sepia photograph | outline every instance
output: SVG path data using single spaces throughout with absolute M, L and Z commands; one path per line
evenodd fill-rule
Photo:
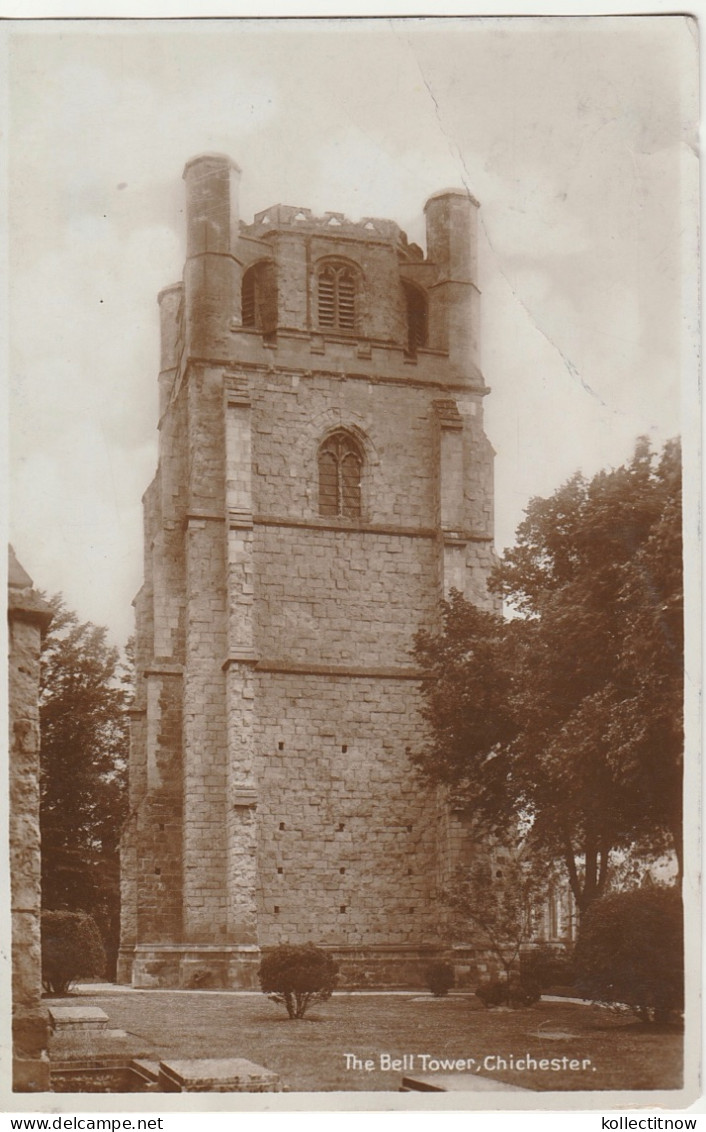
M 698 261 L 698 31 L 689 15 L 622 16 L 8 20 L 0 29 L 4 52 L 8 611 L 7 648 L 9 914 L 3 923 L 3 983 L 12 1006 L 0 1070 L 7 1111 L 230 1111 L 326 1104 L 330 1109 L 684 1109 L 700 1096 L 700 434 Z

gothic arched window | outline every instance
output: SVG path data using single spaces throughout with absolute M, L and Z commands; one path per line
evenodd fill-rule
M 334 433 L 323 442 L 318 454 L 319 500 L 319 514 L 323 516 L 361 518 L 361 480 L 363 465 L 362 453 L 358 444 L 347 432 L 339 431 Z
M 355 331 L 357 323 L 357 289 L 356 272 L 352 266 L 340 263 L 327 263 L 318 272 L 317 283 L 318 324 L 321 328 L 348 331 Z
M 277 308 L 277 296 L 274 266 L 270 261 L 260 261 L 249 267 L 243 274 L 241 289 L 241 319 L 243 327 L 255 329 L 268 333 L 276 328 Z
M 406 351 L 408 355 L 415 356 L 418 349 L 426 346 L 428 338 L 428 307 L 426 295 L 421 289 L 404 281 L 403 285 L 406 313 L 407 337 Z

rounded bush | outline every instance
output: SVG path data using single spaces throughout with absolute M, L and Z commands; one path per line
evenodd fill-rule
M 426 984 L 434 996 L 439 997 L 444 997 L 453 986 L 455 981 L 454 969 L 446 962 L 439 961 L 431 964 L 426 968 L 425 974 Z
M 67 993 L 72 983 L 79 978 L 101 977 L 104 973 L 106 960 L 104 948 L 98 928 L 93 918 L 85 912 L 55 911 L 43 911 L 41 918 L 42 981 L 45 990 L 50 994 L 63 995 Z
M 275 1002 L 285 1005 L 290 1018 L 303 1018 L 309 1006 L 314 1002 L 329 999 L 336 984 L 338 975 L 338 965 L 328 953 L 312 944 L 302 945 L 280 945 L 263 957 L 258 972 L 261 989 Z
M 564 948 L 558 949 L 547 946 L 539 946 L 527 951 L 522 954 L 520 963 L 521 977 L 523 981 L 537 983 L 543 992 L 551 987 L 571 987 L 575 980 L 575 971 L 572 958 Z
M 518 977 L 520 978 L 510 980 L 509 988 L 508 1003 L 512 1008 L 529 1006 L 538 1002 L 541 996 L 541 987 L 537 981 L 529 977 Z
M 627 1004 L 645 1022 L 666 1022 L 684 1007 L 683 928 L 683 908 L 679 892 L 675 888 L 647 887 L 613 894 L 595 901 L 583 915 L 575 955 L 578 990 L 585 996 L 601 1002 Z
M 502 1005 L 506 1000 L 507 996 L 507 984 L 506 980 L 494 979 L 492 980 L 486 980 L 477 987 L 475 993 L 486 1008 Z
M 540 999 L 541 989 L 535 981 L 514 976 L 509 979 L 499 978 L 485 981 L 478 986 L 475 993 L 487 1008 L 502 1006 L 517 1008 L 532 1005 Z

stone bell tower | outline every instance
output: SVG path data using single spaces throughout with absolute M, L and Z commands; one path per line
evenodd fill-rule
M 145 581 L 136 599 L 138 684 L 133 718 L 130 780 L 131 814 L 123 840 L 123 916 L 120 977 L 138 986 L 253 986 L 261 951 L 280 942 L 315 942 L 334 950 L 347 982 L 408 986 L 448 943 L 436 894 L 452 862 L 460 831 L 436 794 L 420 789 L 407 754 L 421 739 L 419 683 L 411 652 L 415 631 L 436 622 L 439 599 L 454 586 L 479 604 L 488 604 L 485 582 L 492 560 L 492 452 L 483 430 L 482 405 L 487 389 L 478 366 L 479 300 L 476 259 L 476 201 L 461 189 L 437 193 L 426 203 L 427 256 L 392 221 L 372 218 L 353 223 L 334 211 L 317 218 L 306 208 L 274 205 L 244 224 L 238 210 L 239 169 L 225 156 L 208 154 L 186 163 L 187 257 L 182 281 L 159 294 L 162 334 L 158 471 L 145 496 Z

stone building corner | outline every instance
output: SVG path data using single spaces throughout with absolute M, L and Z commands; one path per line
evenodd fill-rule
M 49 1090 L 49 1064 L 47 1056 L 48 1016 L 42 1005 L 40 916 L 41 912 L 41 872 L 39 806 L 39 661 L 42 636 L 51 622 L 51 610 L 34 588 L 32 581 L 10 547 L 8 571 L 8 664 L 10 817 L 12 970 L 13 1091 L 36 1092 Z

